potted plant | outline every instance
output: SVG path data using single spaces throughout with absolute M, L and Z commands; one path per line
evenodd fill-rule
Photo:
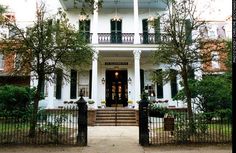
M 107 101 L 103 100 L 101 102 L 101 107 L 104 108 L 106 107 L 106 102 Z
M 132 100 L 128 100 L 128 106 L 129 108 L 133 108 L 133 101 Z
M 149 116 L 154 117 L 156 117 L 163 118 L 164 116 L 167 112 L 168 111 L 166 107 L 162 107 L 157 105 L 153 103 L 149 105 Z
M 88 105 L 90 109 L 94 109 L 93 108 L 95 102 L 92 100 L 88 100 Z

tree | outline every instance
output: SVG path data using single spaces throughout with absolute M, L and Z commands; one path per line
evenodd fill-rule
M 195 99 L 194 103 L 197 107 L 198 111 L 206 113 L 221 112 L 227 113 L 228 111 L 231 112 L 232 106 L 232 59 L 231 61 L 232 55 L 232 44 L 231 40 L 227 40 L 229 41 L 224 42 L 227 55 L 226 54 L 227 58 L 221 63 L 225 63 L 227 71 L 222 74 L 214 75 L 208 74 L 210 75 L 206 75 L 200 80 L 189 80 L 189 84 L 191 92 L 195 96 L 194 101 Z M 183 89 L 178 94 L 176 98 L 180 100 L 184 99 Z
M 1 49 L 7 54 L 12 53 L 16 54 L 16 58 L 15 71 L 16 74 L 20 72 L 21 74 L 30 75 L 36 78 L 38 82 L 37 87 L 36 93 L 34 99 L 33 110 L 29 134 L 29 136 L 34 137 L 35 135 L 35 129 L 37 120 L 36 116 L 38 111 L 38 105 L 40 98 L 40 96 L 43 91 L 44 84 L 45 80 L 48 81 L 55 81 L 55 77 L 59 77 L 54 74 L 60 69 L 61 73 L 63 68 L 69 67 L 78 68 L 85 67 L 90 64 L 92 59 L 93 53 L 92 49 L 86 44 L 78 31 L 70 24 L 68 19 L 64 11 L 59 10 L 57 14 L 53 17 L 46 18 L 45 15 L 46 12 L 43 4 L 39 6 L 39 7 L 36 13 L 36 21 L 33 26 L 27 27 L 26 31 L 20 29 L 16 23 L 9 23 L 7 24 L 11 30 L 16 33 L 8 39 L 5 40 L 4 45 Z M 62 75 L 65 77 L 67 75 Z
M 7 7 L 5 7 L 1 5 L 0 6 L 0 25 L 4 23 L 5 19 L 6 18 L 2 15 L 7 11 Z
M 161 77 L 167 80 L 171 80 L 173 77 L 180 76 L 182 80 L 183 91 L 184 95 L 184 100 L 187 104 L 187 109 L 188 115 L 190 119 L 190 125 L 194 126 L 192 117 L 193 115 L 192 107 L 192 103 L 191 99 L 192 95 L 188 80 L 192 77 L 189 73 L 193 70 L 198 71 L 201 67 L 201 63 L 212 60 L 207 49 L 205 52 L 199 51 L 201 44 L 201 38 L 197 31 L 197 30 L 206 23 L 197 19 L 199 15 L 196 9 L 196 5 L 194 0 L 166 0 L 167 12 L 162 16 L 162 20 L 164 27 L 164 31 L 167 37 L 169 37 L 169 41 L 160 43 L 158 48 L 153 55 L 154 63 L 158 65 L 158 64 L 162 64 L 167 65 L 166 70 L 162 72 L 162 76 L 160 77 L 154 72 L 153 80 L 159 82 Z M 176 71 L 171 70 L 175 69 Z M 194 127 L 191 128 L 194 129 Z

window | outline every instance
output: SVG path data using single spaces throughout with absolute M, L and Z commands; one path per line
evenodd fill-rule
M 159 82 L 161 83 L 157 83 L 157 98 L 163 98 L 163 82 Z M 162 76 L 161 72 L 162 74 L 162 69 L 159 69 L 155 72 L 157 72 L 157 74 L 160 78 L 161 81 L 163 79 Z
M 20 54 L 16 54 L 15 57 L 14 67 L 15 69 L 19 69 L 20 67 L 20 60 L 21 58 Z
M 199 32 L 200 32 L 200 36 L 203 38 L 208 38 L 208 34 L 209 36 L 208 31 L 208 27 L 206 26 L 201 26 Z
M 122 43 L 122 20 L 116 21 L 118 20 L 112 20 L 110 21 L 111 27 L 111 36 L 110 40 L 111 38 L 111 43 Z
M 213 52 L 211 53 L 212 61 L 211 60 L 212 67 L 213 69 L 217 69 L 220 68 L 219 61 L 219 56 L 218 52 Z
M 178 92 L 177 81 L 177 71 L 172 69 L 171 70 L 171 79 L 170 77 L 171 81 L 170 79 L 171 85 L 171 97 L 174 98 L 172 97 L 176 96 L 177 92 Z
M 84 21 L 79 21 L 79 29 L 85 41 L 85 42 L 89 43 L 90 41 L 90 20 L 82 20 Z
M 76 99 L 77 87 L 77 71 L 75 70 L 71 70 L 71 79 L 70 86 L 71 84 L 70 89 L 70 98 L 72 99 Z
M 148 44 L 149 43 L 148 38 L 148 20 L 147 19 L 143 19 L 142 21 L 143 33 L 143 44 Z
M 2 53 L 0 53 L 0 70 L 3 70 L 4 68 L 4 57 Z
M 56 99 L 61 99 L 62 84 L 63 73 L 62 69 L 57 69 L 56 72 Z
M 192 42 L 192 29 L 191 25 L 192 27 L 190 19 L 186 19 L 188 20 L 185 20 L 185 28 L 186 42 L 189 44 L 193 43 Z
M 89 97 L 89 71 L 83 71 L 85 72 L 80 72 L 78 75 L 78 96 L 80 96 L 80 92 L 81 90 L 84 96 L 85 97 Z

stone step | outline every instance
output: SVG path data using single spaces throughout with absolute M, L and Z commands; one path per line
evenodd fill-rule
M 106 113 L 106 114 L 118 112 L 116 113 L 135 113 L 135 111 L 131 111 L 119 110 L 115 111 L 117 110 L 112 110 L 102 111 L 104 110 L 100 111 L 102 110 L 97 110 L 97 113 Z
M 136 123 L 136 120 L 97 120 L 96 123 Z
M 132 120 L 130 121 L 135 120 L 136 120 L 135 116 L 133 117 L 118 117 L 112 116 L 114 117 L 98 117 L 96 118 L 97 122 L 99 120 L 116 120 L 114 119 L 121 120 Z
M 106 117 L 104 116 L 111 117 L 117 116 L 122 117 L 135 117 L 135 116 L 134 112 L 133 114 L 124 114 L 116 113 L 118 114 L 113 113 L 115 114 L 97 114 L 97 117 Z
M 136 123 L 97 123 L 94 125 L 99 126 L 138 126 L 138 124 Z
M 125 125 L 133 126 L 137 126 L 136 115 L 136 110 L 132 109 L 124 108 L 106 108 L 104 109 L 99 109 L 97 110 L 96 119 L 96 123 L 95 125 L 99 126 L 103 125 L 112 126 L 123 126 L 121 125 L 127 126 Z

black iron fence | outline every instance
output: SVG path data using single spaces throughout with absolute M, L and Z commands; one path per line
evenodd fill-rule
M 194 114 L 193 119 L 193 126 L 190 125 L 190 119 L 186 113 L 182 113 L 174 113 L 174 115 L 167 116 L 163 117 L 151 116 L 148 117 L 149 123 L 148 128 L 149 126 L 149 140 L 150 144 L 158 144 L 181 143 L 226 143 L 231 142 L 232 136 L 232 125 L 230 119 L 226 118 L 221 118 L 217 116 L 211 118 L 203 114 Z
M 15 116 L 3 115 L 0 118 L 0 144 L 38 144 L 52 144 L 50 143 L 59 144 L 67 144 L 72 145 L 77 144 L 78 126 L 78 106 L 68 107 L 60 109 L 50 110 L 40 110 L 37 115 L 37 119 L 36 132 L 34 137 L 29 137 L 30 121 L 30 115 L 24 115 L 19 117 Z
M 147 116 L 148 123 L 146 123 L 146 119 L 142 118 L 139 124 L 141 130 L 145 132 L 139 134 L 144 135 L 144 137 L 140 137 L 140 139 L 145 138 L 145 140 L 139 140 L 146 143 L 139 143 L 142 145 L 147 145 L 146 140 L 148 136 L 148 145 L 149 144 L 170 144 L 177 143 L 175 144 L 184 143 L 232 143 L 232 120 L 230 116 L 221 116 L 216 113 L 194 113 L 193 117 L 189 118 L 186 111 L 173 110 L 175 109 L 170 110 L 161 108 L 157 109 L 153 109 L 150 104 L 144 108 L 139 108 L 140 114 L 148 114 L 142 116 Z M 150 133 L 146 137 L 145 131 Z M 143 107 L 145 105 L 140 104 L 139 107 Z M 148 126 L 143 125 L 148 124 Z M 149 129 L 144 129 L 146 127 Z

